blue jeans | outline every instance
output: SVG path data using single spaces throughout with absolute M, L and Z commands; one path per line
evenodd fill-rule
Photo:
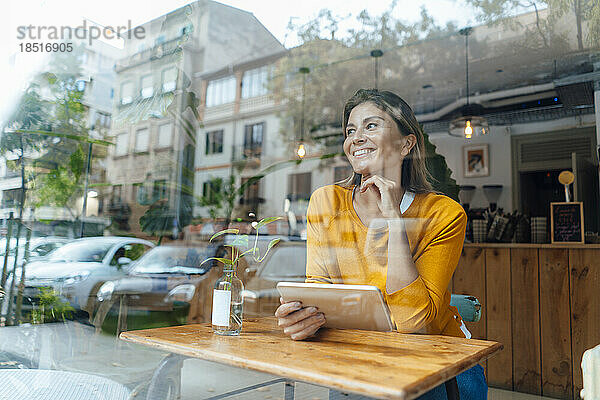
M 479 364 L 456 376 L 458 385 L 460 400 L 487 400 L 488 387 L 486 382 L 483 368 Z M 445 387 L 445 383 L 434 388 L 428 392 L 420 396 L 415 400 L 447 400 L 447 395 Z
M 456 376 L 459 390 L 460 400 L 487 400 L 488 387 L 486 382 L 483 368 L 479 364 Z M 417 398 L 416 400 L 448 400 L 444 383 Z M 357 395 L 345 394 L 332 390 L 329 391 L 329 400 L 352 400 L 367 399 L 366 397 Z

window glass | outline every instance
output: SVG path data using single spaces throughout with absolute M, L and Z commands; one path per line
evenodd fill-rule
M 92 243 L 86 240 L 68 243 L 54 251 L 47 260 L 55 262 L 61 261 L 70 262 L 101 262 L 112 247 L 113 243 L 109 241 L 102 241 L 101 239 Z
M 121 85 L 121 104 L 125 105 L 128 104 L 132 103 L 133 99 L 134 90 L 134 86 L 132 82 L 126 82 Z
M 219 130 L 206 133 L 206 154 L 215 154 L 223 152 L 223 130 Z
M 126 244 L 118 248 L 110 261 L 110 265 L 117 266 L 119 258 L 123 257 L 128 258 L 132 261 L 139 259 L 150 247 L 144 244 L 138 243 L 129 243 L 131 244 Z
M 164 70 L 162 73 L 162 91 L 165 92 L 170 92 L 174 90 L 175 90 L 176 86 L 177 74 L 177 69 L 175 68 L 171 68 Z
M 166 147 L 171 146 L 172 142 L 172 125 L 173 124 L 169 123 L 167 124 L 163 124 L 159 126 L 158 135 L 158 147 Z
M 136 264 L 132 272 L 136 274 L 194 274 L 203 273 L 210 265 L 210 263 L 200 265 L 205 258 L 207 253 L 201 249 L 194 248 L 165 246 L 155 248 L 152 250 Z
M 293 201 L 300 200 L 309 200 L 312 190 L 311 181 L 312 183 L 312 175 L 309 171 L 308 173 L 302 173 L 292 174 L 288 176 L 288 198 Z
M 116 136 L 115 150 L 115 155 L 124 155 L 128 153 L 129 141 L 129 134 L 127 133 L 121 133 Z
M 136 131 L 135 151 L 138 152 L 143 152 L 148 151 L 149 139 L 149 130 L 148 128 L 144 128 Z
M 247 71 L 244 74 L 242 82 L 242 98 L 248 98 L 263 95 L 268 92 L 267 86 L 268 82 L 268 67 L 264 66 L 253 70 Z
M 141 97 L 145 99 L 146 98 L 152 97 L 153 93 L 153 83 L 151 74 L 146 76 L 144 76 L 141 80 Z
M 235 76 L 229 76 L 221 79 L 213 80 L 208 83 L 206 101 L 207 107 L 215 106 L 232 102 L 235 100 L 236 92 L 236 80 Z

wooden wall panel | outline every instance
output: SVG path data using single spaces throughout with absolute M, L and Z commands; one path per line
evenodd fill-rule
M 486 310 L 485 277 L 485 252 L 483 248 L 463 248 L 462 254 L 457 268 L 453 277 L 453 293 L 458 294 L 467 294 L 477 297 L 482 305 L 482 317 L 480 321 L 475 323 L 466 322 L 467 327 L 472 334 L 472 338 L 482 339 L 486 339 Z
M 539 249 L 540 285 L 540 320 L 541 342 L 542 390 L 543 396 L 565 399 L 571 398 L 573 390 L 572 381 L 571 338 L 568 253 L 568 249 Z
M 582 384 L 581 360 L 584 351 L 600 343 L 600 249 L 571 249 L 569 253 L 570 277 L 572 348 L 574 397 L 578 399 Z
M 509 390 L 513 390 L 512 340 L 511 321 L 511 289 L 510 248 L 489 248 L 485 250 L 487 314 L 487 339 L 497 341 L 503 344 L 504 348 L 498 354 L 487 360 L 488 385 L 495 387 Z
M 512 311 L 513 363 L 513 384 L 514 390 L 534 394 L 541 394 L 541 368 L 540 345 L 539 300 L 539 284 L 538 249 L 519 248 L 511 250 L 511 265 Z

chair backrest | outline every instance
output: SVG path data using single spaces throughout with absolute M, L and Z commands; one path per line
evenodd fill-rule
M 479 301 L 476 297 L 468 295 L 464 295 L 452 294 L 451 297 L 450 305 L 456 307 L 462 319 L 467 322 L 478 322 L 481 317 L 481 305 Z
M 583 378 L 583 388 L 580 393 L 580 398 L 587 400 L 593 400 L 600 399 L 600 345 L 597 346 L 584 352 L 581 365 Z

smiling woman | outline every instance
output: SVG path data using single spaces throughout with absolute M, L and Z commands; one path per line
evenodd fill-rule
M 399 97 L 392 92 L 373 90 L 359 90 L 345 105 L 343 114 L 344 152 L 353 169 L 353 175 L 344 181 L 317 189 L 311 197 L 307 213 L 307 252 L 306 281 L 316 283 L 335 283 L 376 286 L 382 293 L 398 332 L 437 334 L 471 338 L 455 307 L 450 306 L 450 293 L 447 288 L 460 256 L 465 235 L 466 215 L 461 206 L 450 198 L 434 193 L 429 182 L 424 156 L 424 136 L 411 108 Z M 295 301 L 282 304 L 276 312 L 280 325 L 292 339 L 300 340 L 313 335 L 328 319 L 315 308 Z M 477 366 L 457 378 L 462 398 L 481 399 L 486 397 L 487 388 L 481 367 Z M 441 387 L 423 396 L 428 399 L 444 398 L 445 394 Z

